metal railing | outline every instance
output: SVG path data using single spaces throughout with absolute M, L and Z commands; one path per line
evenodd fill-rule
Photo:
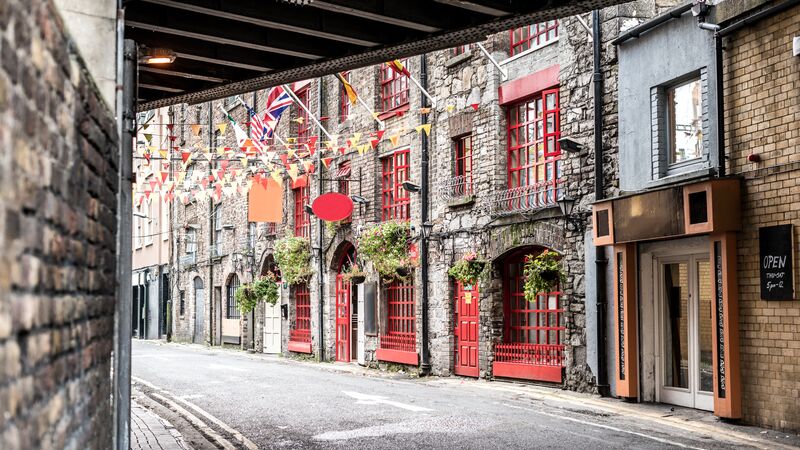
M 555 181 L 551 181 L 502 190 L 494 193 L 491 200 L 491 211 L 492 215 L 498 215 L 511 214 L 516 212 L 529 211 L 540 209 L 556 205 L 556 203 L 563 195 L 563 189 L 564 179 L 560 179 Z
M 211 245 L 208 247 L 208 252 L 209 258 L 218 258 L 224 256 L 222 249 L 222 247 L 220 243 L 216 243 Z
M 187 266 L 196 264 L 196 253 L 189 253 L 185 255 L 184 255 L 179 258 L 179 264 L 182 266 Z
M 473 194 L 473 181 L 471 175 L 462 175 L 440 180 L 434 183 L 434 191 L 443 201 L 449 201 L 463 198 Z

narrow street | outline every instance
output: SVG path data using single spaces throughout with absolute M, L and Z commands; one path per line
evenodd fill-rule
M 665 406 L 629 405 L 537 386 L 447 378 L 413 379 L 402 373 L 387 373 L 348 365 L 316 364 L 190 345 L 164 344 L 134 340 L 133 366 L 134 388 L 140 402 L 173 423 L 192 448 L 211 448 L 197 432 L 197 421 L 185 420 L 186 411 L 207 426 L 205 439 L 218 447 L 259 448 L 574 448 L 791 448 L 792 440 L 785 434 L 720 424 L 711 414 Z M 675 426 L 690 417 L 685 426 Z

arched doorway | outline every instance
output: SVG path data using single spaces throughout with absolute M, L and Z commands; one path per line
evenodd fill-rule
M 205 300 L 203 282 L 199 276 L 194 278 L 193 282 L 194 294 L 195 317 L 194 322 L 194 330 L 192 343 L 203 344 L 205 340 L 204 337 L 204 327 L 205 319 L 204 315 L 205 305 Z
M 280 300 L 273 305 L 264 302 L 265 308 L 264 325 L 262 330 L 263 336 L 263 352 L 270 354 L 279 354 L 281 350 L 281 302 Z M 262 277 L 272 274 L 276 280 L 280 280 L 280 273 L 275 262 L 272 254 L 266 256 L 262 265 L 261 272 Z
M 344 242 L 339 252 L 340 257 L 337 265 L 336 288 L 336 361 L 348 362 L 352 360 L 353 355 L 357 354 L 358 306 L 350 280 L 346 279 L 344 274 L 352 267 L 356 260 L 356 249 L 350 242 Z
M 524 247 L 510 253 L 501 260 L 503 287 L 503 339 L 495 348 L 494 376 L 556 382 L 561 382 L 564 354 L 564 310 L 561 304 L 561 290 L 539 293 L 534 302 L 527 302 L 524 293 L 524 266 L 528 257 L 537 255 L 546 249 L 539 247 Z

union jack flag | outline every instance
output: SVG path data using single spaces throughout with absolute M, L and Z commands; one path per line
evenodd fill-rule
M 289 94 L 280 86 L 277 86 L 270 89 L 266 102 L 266 110 L 264 119 L 268 122 L 274 121 L 278 121 L 281 115 L 293 102 Z M 274 130 L 265 124 L 264 125 L 266 137 L 271 138 Z

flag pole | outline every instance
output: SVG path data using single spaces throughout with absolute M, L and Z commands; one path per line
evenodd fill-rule
M 376 115 L 376 114 L 363 100 L 357 92 L 356 91 L 356 96 L 358 101 L 370 114 L 378 124 L 381 130 L 385 129 L 385 123 L 379 119 Z
M 323 133 L 327 136 L 330 141 L 334 141 L 334 139 L 323 126 L 313 113 L 305 106 L 295 94 L 288 85 L 284 84 L 282 87 L 292 98 L 308 115 Z
M 408 77 L 413 83 L 431 102 L 431 106 L 435 108 L 437 103 L 434 97 L 432 97 L 428 91 L 424 89 L 418 81 L 412 76 L 409 73 Z
M 498 69 L 502 76 L 502 80 L 507 80 L 508 76 L 507 71 L 503 69 L 480 42 L 477 42 L 476 44 L 494 66 Z M 575 16 L 578 17 L 580 20 L 580 16 Z
M 281 144 L 285 147 L 288 147 L 287 143 L 278 135 L 275 129 L 272 129 L 272 134 L 275 139 Z M 248 107 L 247 105 L 239 95 L 237 95 L 236 98 L 246 109 Z

